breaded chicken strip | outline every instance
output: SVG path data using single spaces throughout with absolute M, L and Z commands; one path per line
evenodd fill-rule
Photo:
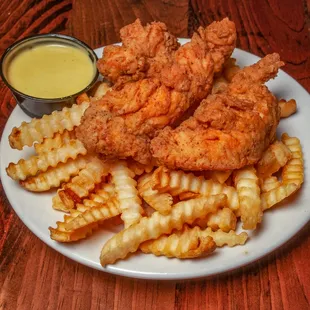
M 284 65 L 278 54 L 272 54 L 267 56 L 254 65 L 245 68 L 237 73 L 228 87 L 223 93 L 208 96 L 200 105 L 192 117 L 185 121 L 175 129 L 168 127 L 164 128 L 151 142 L 151 150 L 154 157 L 161 164 L 173 169 L 196 170 L 219 170 L 238 169 L 244 166 L 256 163 L 261 157 L 263 152 L 275 138 L 276 129 L 279 122 L 280 114 L 277 100 L 263 83 L 276 76 L 279 68 Z
M 92 103 L 85 113 L 80 126 L 76 130 L 77 136 L 84 144 L 88 150 L 103 154 L 107 157 L 118 158 L 132 157 L 143 164 L 151 162 L 150 139 L 154 136 L 156 131 L 174 123 L 190 106 L 200 101 L 208 95 L 212 86 L 215 65 L 212 54 L 205 36 L 195 33 L 190 42 L 180 47 L 171 57 L 171 61 L 162 69 L 151 77 L 125 83 L 118 83 L 101 99 Z M 216 27 L 224 45 L 223 32 L 227 37 L 227 47 L 222 49 L 224 54 L 220 61 L 229 57 L 235 47 L 236 33 L 233 23 L 225 19 L 223 22 L 212 23 L 212 33 Z M 228 31 L 223 31 L 226 26 Z
M 138 80 L 143 78 L 152 77 L 161 78 L 163 75 L 162 71 L 165 67 L 173 65 L 174 60 L 174 54 L 179 47 L 179 44 L 174 36 L 168 32 L 166 25 L 160 22 L 154 22 L 143 27 L 138 18 L 135 22 L 122 28 L 120 32 L 120 36 L 122 41 L 122 46 L 110 45 L 104 49 L 102 58 L 98 62 L 98 68 L 101 74 L 113 83 L 120 84 L 132 80 Z M 204 50 L 207 49 L 211 55 L 214 62 L 214 71 L 219 72 L 222 68 L 224 61 L 231 55 L 236 43 L 236 30 L 234 24 L 226 18 L 219 22 L 214 22 L 205 28 L 200 27 L 192 40 L 196 36 L 202 40 L 204 46 L 200 47 Z
M 153 76 L 160 71 L 166 63 L 170 62 L 171 58 L 172 52 L 177 50 L 179 46 L 177 40 L 173 35 L 169 33 L 165 24 L 161 22 L 153 22 L 144 27 L 138 18 L 135 22 L 124 27 L 120 31 L 122 46 L 110 45 L 105 47 L 102 58 L 98 62 L 98 71 L 107 79 L 113 83 L 122 83 L 131 80 L 137 80 L 145 77 L 148 71 L 149 76 Z

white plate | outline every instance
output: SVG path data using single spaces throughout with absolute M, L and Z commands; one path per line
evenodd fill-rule
M 208 276 L 228 271 L 243 266 L 260 258 L 274 250 L 286 242 L 302 228 L 308 221 L 310 217 L 310 210 L 308 206 L 310 199 L 310 192 L 307 188 L 309 177 L 308 163 L 310 162 L 310 125 L 309 118 L 310 112 L 309 93 L 285 72 L 280 71 L 276 79 L 268 83 L 270 90 L 280 98 L 290 99 L 295 98 L 298 104 L 298 113 L 281 121 L 278 130 L 278 136 L 285 131 L 290 135 L 299 137 L 302 143 L 305 161 L 305 182 L 303 187 L 293 199 L 277 208 L 268 211 L 264 214 L 262 226 L 256 231 L 250 234 L 250 238 L 245 246 L 239 246 L 232 248 L 225 247 L 221 249 L 217 249 L 214 254 L 202 259 L 182 260 L 140 254 L 131 256 L 125 260 L 120 261 L 103 269 L 99 262 L 99 257 L 102 246 L 118 229 L 114 227 L 99 231 L 86 240 L 71 244 L 61 244 L 50 239 L 48 227 L 55 226 L 56 221 L 63 219 L 63 213 L 52 210 L 52 193 L 33 194 L 24 190 L 6 175 L 5 168 L 11 162 L 16 162 L 21 158 L 26 157 L 33 152 L 29 147 L 19 151 L 11 149 L 8 142 L 8 136 L 14 126 L 18 126 L 23 121 L 31 121 L 17 105 L 7 122 L 3 134 L 1 144 L 1 177 L 4 189 L 9 200 L 16 213 L 29 229 L 45 243 L 64 255 L 84 265 L 111 273 L 131 277 L 149 279 L 184 279 Z M 253 64 L 260 59 L 258 57 L 244 51 L 236 49 L 233 55 L 241 66 Z M 97 55 L 101 56 L 102 48 L 96 50 Z M 184 39 L 180 39 L 182 44 L 188 41 Z

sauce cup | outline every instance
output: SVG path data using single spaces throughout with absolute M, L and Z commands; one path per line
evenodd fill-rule
M 2 80 L 12 92 L 18 104 L 25 113 L 32 117 L 41 117 L 45 114 L 49 114 L 56 110 L 60 110 L 65 106 L 69 107 L 75 103 L 76 97 L 83 93 L 88 91 L 94 85 L 98 78 L 99 74 L 96 65 L 98 59 L 95 53 L 88 45 L 73 37 L 57 34 L 42 34 L 40 35 L 30 36 L 15 43 L 6 49 L 1 59 L 1 68 L 0 72 Z M 32 53 L 32 51 L 43 46 L 63 47 L 69 51 L 74 52 L 83 58 L 87 59 L 87 65 L 84 63 L 84 69 L 88 64 L 92 68 L 87 68 L 88 76 L 88 80 L 78 84 L 85 84 L 80 89 L 76 89 L 74 93 L 70 93 L 59 96 L 55 96 L 33 95 L 30 90 L 26 92 L 13 83 L 13 64 L 22 61 L 20 56 L 24 56 L 25 61 L 27 58 L 25 53 Z M 30 68 L 25 75 L 22 66 L 21 68 L 23 75 L 23 80 L 19 77 L 18 82 L 22 83 L 36 74 L 38 79 L 38 73 Z M 68 79 L 67 83 L 71 83 L 79 77 L 84 78 L 84 72 L 72 72 L 74 79 Z M 49 86 L 53 91 L 53 85 L 44 85 L 44 78 L 42 74 L 42 79 L 39 75 L 40 86 Z M 69 59 L 67 54 L 65 62 L 76 61 L 76 59 Z M 61 74 L 61 67 L 58 71 L 54 68 L 54 73 Z M 49 55 L 53 57 L 54 51 L 50 50 Z M 68 70 L 75 69 L 72 63 Z M 86 57 L 80 55 L 80 52 L 85 53 Z M 46 65 L 43 57 L 43 64 Z M 46 71 L 43 72 L 46 78 Z M 49 67 L 53 67 L 52 62 Z M 80 51 L 72 50 L 74 48 Z M 41 64 L 37 64 L 42 67 L 42 61 Z M 91 74 L 89 70 L 93 70 Z M 35 61 L 35 66 L 37 65 Z

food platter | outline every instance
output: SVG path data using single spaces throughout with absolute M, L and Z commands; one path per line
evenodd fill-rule
M 149 279 L 186 279 L 209 276 L 229 271 L 248 264 L 264 256 L 282 245 L 297 233 L 310 220 L 310 210 L 307 204 L 310 198 L 310 193 L 306 190 L 309 177 L 308 165 L 310 153 L 310 141 L 308 134 L 310 127 L 307 117 L 310 113 L 309 96 L 308 92 L 281 69 L 277 78 L 267 83 L 271 91 L 279 98 L 289 99 L 294 98 L 298 105 L 298 112 L 289 118 L 281 120 L 277 133 L 279 137 L 285 132 L 300 139 L 303 149 L 305 164 L 305 183 L 299 192 L 286 202 L 271 210 L 267 211 L 263 218 L 263 222 L 255 232 L 249 232 L 250 239 L 245 245 L 232 248 L 225 247 L 217 250 L 211 255 L 205 258 L 186 260 L 172 259 L 150 255 L 140 254 L 131 256 L 124 260 L 103 268 L 100 264 L 99 259 L 100 251 L 103 245 L 119 228 L 112 226 L 106 226 L 87 239 L 71 244 L 62 244 L 50 239 L 48 226 L 54 226 L 57 221 L 62 219 L 63 213 L 56 211 L 52 209 L 52 197 L 54 192 L 35 194 L 26 191 L 6 175 L 5 169 L 10 162 L 16 162 L 21 158 L 31 155 L 32 149 L 26 147 L 23 151 L 19 151 L 11 149 L 8 142 L 8 137 L 13 127 L 18 125 L 23 121 L 30 121 L 29 117 L 24 114 L 21 109 L 17 106 L 12 113 L 6 124 L 1 141 L 1 180 L 7 196 L 14 210 L 28 228 L 45 243 L 62 254 L 80 263 L 96 269 L 115 274 L 131 277 Z M 232 56 L 237 59 L 237 64 L 243 66 L 255 63 L 260 58 L 236 48 Z M 94 51 L 101 57 L 103 47 Z M 181 44 L 187 43 L 187 39 L 180 39 Z

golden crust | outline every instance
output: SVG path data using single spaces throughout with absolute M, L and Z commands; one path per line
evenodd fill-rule
M 264 151 L 274 139 L 276 130 L 280 117 L 280 113 L 277 100 L 272 94 L 262 83 L 275 76 L 279 67 L 283 65 L 278 54 L 272 54 L 267 56 L 254 65 L 245 68 L 237 73 L 225 91 L 219 94 L 211 95 L 200 104 L 193 116 L 174 129 L 165 126 L 151 142 L 151 148 L 152 154 L 159 163 L 173 169 L 196 170 L 223 170 L 238 169 L 244 166 L 256 163 L 261 157 Z

